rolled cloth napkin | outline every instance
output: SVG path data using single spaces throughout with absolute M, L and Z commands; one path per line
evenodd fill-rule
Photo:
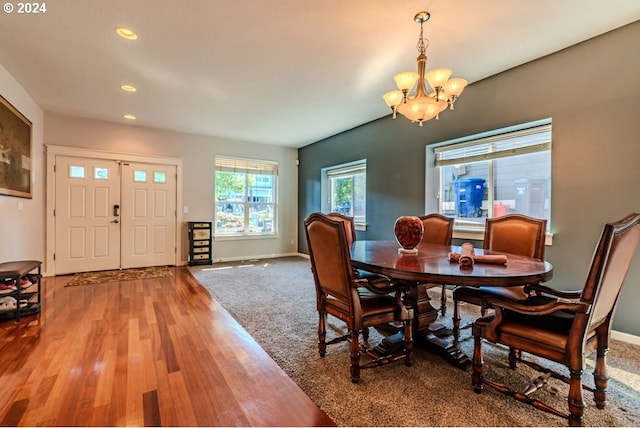
M 472 268 L 474 263 L 474 249 L 472 244 L 467 242 L 462 244 L 461 249 L 461 254 L 458 261 L 460 268 Z
M 458 262 L 461 268 L 469 268 L 473 267 L 474 263 L 479 263 L 500 264 L 507 265 L 507 255 L 480 255 L 476 256 L 474 251 L 473 244 L 466 242 L 461 245 L 461 253 L 450 252 L 448 257 L 450 262 Z
M 474 263 L 497 264 L 507 265 L 507 255 L 474 255 L 473 257 Z M 461 256 L 461 253 L 449 253 L 449 261 L 452 262 L 458 263 Z

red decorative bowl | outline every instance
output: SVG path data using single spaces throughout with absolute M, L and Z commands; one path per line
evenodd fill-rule
M 415 248 L 420 242 L 422 238 L 424 230 L 423 229 L 423 224 L 419 217 L 413 216 L 401 216 L 395 221 L 394 228 L 394 233 L 397 241 L 401 247 L 400 251 L 404 253 L 417 253 L 417 249 Z

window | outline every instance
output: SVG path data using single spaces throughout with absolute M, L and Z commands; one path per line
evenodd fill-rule
M 146 182 L 147 180 L 147 172 L 143 170 L 134 170 L 133 173 L 133 181 L 136 182 Z
M 428 147 L 427 158 L 431 149 L 435 174 L 427 172 L 427 211 L 436 211 L 455 218 L 455 228 L 483 228 L 485 219 L 512 213 L 520 213 L 531 217 L 547 219 L 548 228 L 550 227 L 551 159 L 551 120 L 545 120 L 463 138 Z
M 69 168 L 69 178 L 85 178 L 85 168 L 84 166 L 80 166 L 70 165 Z
M 166 183 L 166 173 L 164 172 L 160 172 L 154 171 L 154 183 Z
M 334 166 L 322 169 L 322 210 L 325 212 L 336 212 L 353 217 L 357 229 L 364 230 L 366 226 L 366 160 L 358 161 Z
M 277 181 L 278 163 L 259 160 L 241 159 L 217 156 L 215 160 L 216 165 L 215 180 L 215 236 L 272 235 L 276 233 L 277 205 Z
M 109 178 L 109 170 L 108 168 L 94 167 L 94 179 L 99 180 L 108 180 Z

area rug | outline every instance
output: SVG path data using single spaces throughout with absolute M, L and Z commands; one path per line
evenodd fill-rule
M 475 394 L 471 387 L 471 373 L 452 366 L 436 355 L 417 345 L 415 349 L 415 363 L 411 368 L 397 363 L 362 372 L 361 383 L 352 384 L 349 375 L 349 345 L 345 342 L 330 346 L 324 358 L 319 357 L 317 347 L 317 316 L 314 285 L 309 260 L 302 256 L 233 263 L 217 263 L 212 266 L 189 268 L 195 277 L 213 296 L 256 340 L 283 370 L 340 426 L 567 426 L 565 420 L 524 405 L 489 388 L 482 394 Z M 609 377 L 608 407 L 604 410 L 595 409 L 592 394 L 585 392 L 586 409 L 583 423 L 588 426 L 640 426 L 640 347 L 613 340 L 608 358 Z M 484 347 L 487 377 L 518 388 L 537 376 L 536 372 L 523 365 L 513 372 L 507 365 L 507 349 L 487 343 Z M 567 409 L 566 399 L 567 387 L 561 382 L 551 379 L 547 388 L 537 392 L 537 397 L 549 402 L 562 411 Z M 344 324 L 329 316 L 327 328 L 329 338 L 344 333 Z M 463 322 L 476 318 L 480 313 L 473 305 L 461 305 Z M 593 385 L 593 358 L 587 361 L 584 379 L 587 384 Z M 449 301 L 448 314 L 437 321 L 450 326 L 452 309 Z M 375 345 L 383 336 L 373 329 L 369 342 Z M 462 350 L 471 356 L 472 340 L 462 342 Z M 439 303 L 439 288 L 434 288 L 434 300 Z M 463 330 L 463 336 L 469 337 L 469 330 Z
M 64 287 L 105 283 L 163 277 L 168 277 L 173 275 L 171 270 L 165 266 L 157 266 L 155 267 L 147 267 L 118 270 L 101 271 L 80 273 L 73 275 L 69 282 Z

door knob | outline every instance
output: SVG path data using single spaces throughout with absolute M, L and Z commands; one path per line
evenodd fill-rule
M 119 220 L 117 219 L 115 219 L 110 222 L 113 223 L 118 224 L 119 222 Z

